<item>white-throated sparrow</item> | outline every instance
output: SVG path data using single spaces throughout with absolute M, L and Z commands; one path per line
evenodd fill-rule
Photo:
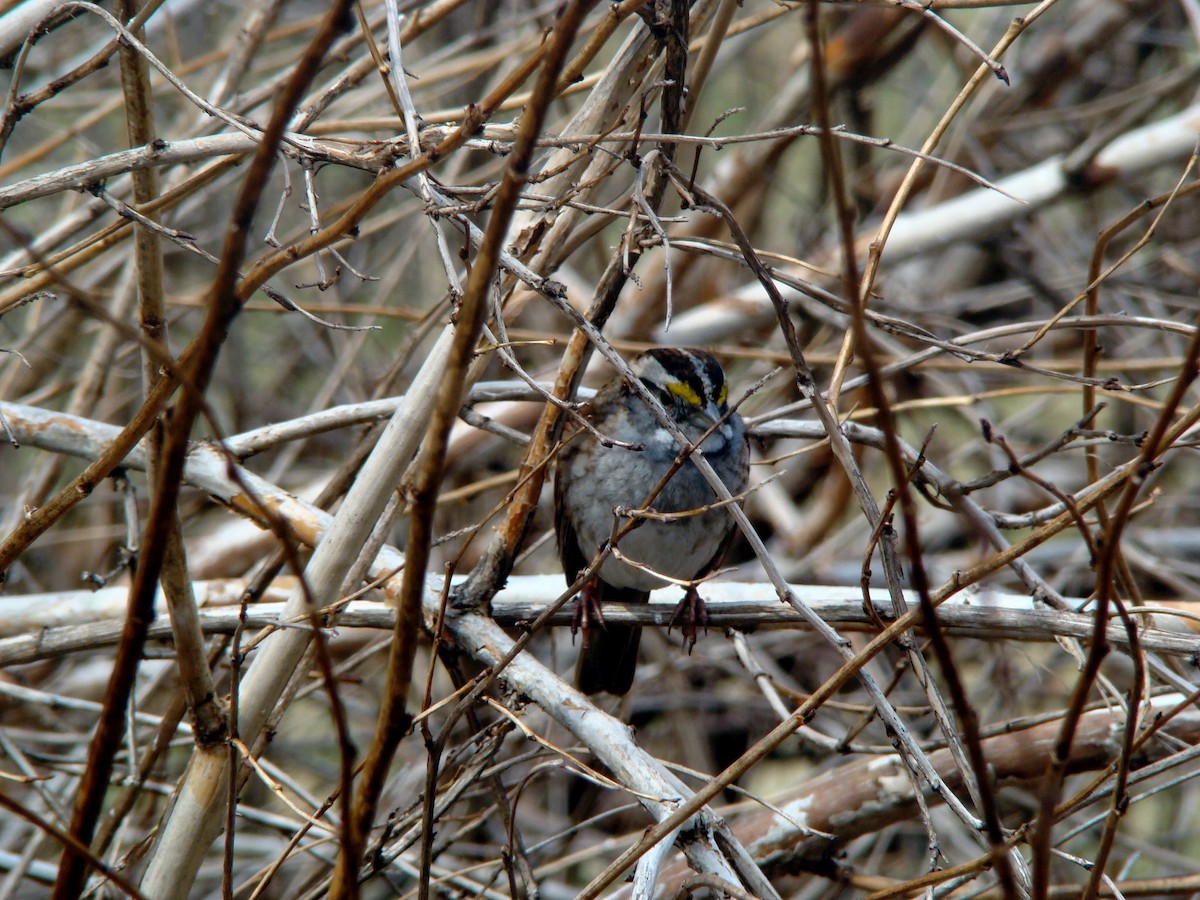
M 611 554 L 582 589 L 575 621 L 585 629 L 576 675 L 577 685 L 586 693 L 626 694 L 632 684 L 640 636 L 639 627 L 605 626 L 597 605 L 602 601 L 647 602 L 649 591 L 669 583 L 658 575 L 689 581 L 718 567 L 734 534 L 734 519 L 726 507 L 690 513 L 716 502 L 716 494 L 689 457 L 655 496 L 650 496 L 673 466 L 680 451 L 678 443 L 620 376 L 604 386 L 580 411 L 601 435 L 642 449 L 605 445 L 583 428 L 569 436 L 559 458 L 555 487 L 555 522 L 560 557 L 568 582 L 573 582 L 614 534 L 615 508 L 639 509 L 645 505 L 667 518 L 646 519 L 618 539 L 616 546 L 623 559 Z M 727 407 L 728 390 L 723 370 L 712 354 L 694 349 L 657 348 L 638 356 L 631 364 L 632 371 L 667 410 L 689 441 L 701 441 L 699 449 L 733 495 L 742 491 L 747 483 L 749 450 L 743 421 Z M 676 611 L 674 619 L 683 618 L 685 637 L 694 643 L 697 627 L 707 622 L 703 603 L 693 586 Z M 593 618 L 600 627 L 589 630 Z

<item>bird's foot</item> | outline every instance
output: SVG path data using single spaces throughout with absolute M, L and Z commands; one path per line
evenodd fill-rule
M 600 600 L 598 582 L 596 578 L 590 578 L 585 583 L 580 592 L 574 613 L 571 631 L 573 644 L 577 632 L 582 632 L 581 646 L 585 649 L 590 645 L 590 630 L 594 622 L 603 630 L 605 623 Z
M 688 587 L 683 598 L 676 607 L 668 627 L 668 634 L 678 621 L 681 625 L 681 631 L 684 645 L 689 654 L 696 643 L 698 636 L 698 628 L 704 628 L 707 632 L 708 615 L 706 605 L 694 585 Z

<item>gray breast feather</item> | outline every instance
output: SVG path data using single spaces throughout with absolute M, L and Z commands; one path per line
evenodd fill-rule
M 665 453 L 649 446 L 639 452 L 620 447 L 605 448 L 596 442 L 591 459 L 596 468 L 592 477 L 571 479 L 567 507 L 581 552 L 589 558 L 612 535 L 614 523 L 613 509 L 619 507 L 639 508 L 671 467 L 678 449 Z M 712 562 L 734 523 L 728 509 L 719 509 L 667 521 L 645 521 L 622 538 L 617 546 L 624 556 L 664 575 L 680 579 L 694 579 Z M 715 493 L 690 459 L 674 475 L 649 506 L 660 513 L 684 512 L 711 504 L 717 499 Z M 731 492 L 741 492 L 746 482 L 748 454 L 742 423 L 730 420 L 730 433 L 715 451 L 704 455 Z M 617 587 L 650 590 L 668 583 L 649 572 L 610 556 L 599 571 L 602 580 Z M 594 441 L 590 435 L 579 435 L 576 440 Z M 712 441 L 705 441 L 707 452 Z

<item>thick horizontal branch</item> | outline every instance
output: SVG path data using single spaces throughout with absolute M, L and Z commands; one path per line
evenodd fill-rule
M 103 155 L 28 178 L 0 189 L 0 210 L 70 190 L 80 190 L 130 172 L 151 168 L 159 168 L 214 158 L 252 153 L 259 143 L 256 138 L 246 134 L 220 134 L 174 141 L 159 140 L 153 144 Z M 335 145 L 329 145 L 297 133 L 287 133 L 286 138 L 292 144 L 298 146 L 313 159 L 351 165 L 357 168 L 370 169 L 363 156 L 356 157 Z
M 852 839 L 913 818 L 918 804 L 910 782 L 905 777 L 898 756 L 858 759 L 809 780 L 784 797 L 776 797 L 775 809 L 734 818 L 734 831 L 767 872 L 774 874 L 826 858 Z M 982 744 L 991 776 L 998 787 L 1028 784 L 1042 776 L 1052 754 L 1059 725 L 1056 721 L 985 739 Z M 1071 772 L 1095 771 L 1110 765 L 1122 750 L 1117 736 L 1122 717 L 1105 708 L 1084 714 L 1066 764 Z M 1175 717 L 1164 730 L 1177 741 L 1150 741 L 1134 762 L 1136 770 L 1169 756 L 1181 744 L 1192 746 L 1200 736 L 1200 714 L 1192 708 Z M 932 752 L 929 758 L 939 775 L 959 791 L 962 777 L 947 749 Z M 1179 694 L 1157 697 L 1149 704 L 1154 713 L 1170 712 L 1183 698 Z M 664 871 L 664 883 L 671 884 L 686 874 L 682 867 L 675 865 Z M 925 802 L 938 803 L 938 795 L 926 786 Z
M 114 587 L 95 591 L 77 591 L 6 598 L 0 610 L 0 666 L 30 662 L 113 645 L 119 638 L 127 588 Z M 1091 615 L 1029 608 L 1030 598 L 1018 594 L 984 592 L 949 601 L 938 608 L 938 621 L 950 635 L 989 640 L 1051 641 L 1062 636 L 1088 640 L 1092 629 Z M 795 609 L 776 600 L 770 584 L 714 582 L 702 588 L 709 608 L 709 629 L 808 628 Z M 891 600 L 881 591 L 874 598 L 874 616 L 865 610 L 857 587 L 793 586 L 793 590 L 825 621 L 843 630 L 878 631 L 878 622 L 888 622 Z M 491 605 L 494 619 L 505 627 L 519 627 L 540 615 L 564 590 L 561 575 L 513 577 Z M 202 627 L 207 634 L 231 634 L 240 619 L 236 604 L 244 586 L 235 580 L 197 583 L 197 596 L 211 605 L 201 610 Z M 682 592 L 675 587 L 656 591 L 645 605 L 604 604 L 606 623 L 667 627 Z M 1154 615 L 1155 627 L 1145 628 L 1138 634 L 1144 650 L 1194 658 L 1200 657 L 1200 636 L 1171 630 L 1168 615 Z M 338 627 L 392 629 L 395 611 L 380 602 L 354 601 L 337 614 Z M 245 624 L 257 628 L 279 623 L 282 602 L 262 602 L 250 606 Z M 1128 638 L 1122 625 L 1113 623 L 1107 637 L 1116 648 L 1128 648 Z M 570 626 L 573 622 L 573 608 L 570 604 L 547 620 L 550 626 Z M 152 640 L 170 640 L 170 624 L 164 617 L 150 627 Z M 436 603 L 442 586 L 432 579 L 426 588 L 429 602 Z M 310 627 L 307 617 L 290 624 L 299 628 Z M 275 586 L 275 595 L 286 592 L 286 586 Z

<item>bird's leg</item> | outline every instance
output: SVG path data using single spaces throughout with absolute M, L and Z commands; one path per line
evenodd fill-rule
M 678 620 L 681 624 L 681 631 L 684 639 L 684 643 L 689 653 L 696 644 L 698 635 L 698 626 L 707 629 L 708 615 L 705 602 L 700 596 L 695 585 L 690 585 L 686 590 L 684 596 L 675 609 L 668 627 L 668 634 Z
M 590 629 L 594 621 L 602 629 L 606 626 L 601 606 L 599 586 L 599 580 L 593 576 L 586 581 L 581 589 L 575 610 L 571 630 L 573 643 L 577 632 L 582 631 L 582 646 L 585 650 L 589 646 L 590 638 Z

